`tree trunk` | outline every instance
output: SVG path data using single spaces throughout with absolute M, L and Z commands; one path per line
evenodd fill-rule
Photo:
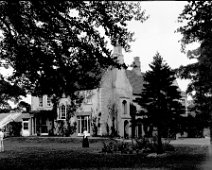
M 157 127 L 158 131 L 157 144 L 158 144 L 157 149 L 157 154 L 159 154 L 163 153 L 162 141 L 161 132 L 161 128 L 159 126 Z

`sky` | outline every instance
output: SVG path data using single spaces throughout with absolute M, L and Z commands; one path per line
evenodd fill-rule
M 128 26 L 129 30 L 135 32 L 134 38 L 136 39 L 135 42 L 130 43 L 131 45 L 131 53 L 124 53 L 124 59 L 126 64 L 131 64 L 135 56 L 139 56 L 141 63 L 141 71 L 144 72 L 150 69 L 149 64 L 153 61 L 153 57 L 157 51 L 171 68 L 177 68 L 181 65 L 186 65 L 190 63 L 195 62 L 188 59 L 186 54 L 181 52 L 181 43 L 179 42 L 182 37 L 181 33 L 175 33 L 176 29 L 181 25 L 177 21 L 178 16 L 183 11 L 184 5 L 188 3 L 185 1 L 141 1 L 141 7 L 146 10 L 146 15 L 149 15 L 149 19 L 147 19 L 144 23 L 140 23 L 136 21 L 131 22 Z M 183 80 L 177 79 L 177 81 L 181 89 L 181 90 L 185 91 L 190 80 Z

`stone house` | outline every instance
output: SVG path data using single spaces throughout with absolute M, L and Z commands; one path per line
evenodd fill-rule
M 141 108 L 132 101 L 141 93 L 143 81 L 143 73 L 141 73 L 139 57 L 134 57 L 133 70 L 119 69 L 117 68 L 109 69 L 104 73 L 99 87 L 95 89 L 90 89 L 79 92 L 84 96 L 84 100 L 81 106 L 77 110 L 74 117 L 70 118 L 71 125 L 74 126 L 76 131 L 73 135 L 82 137 L 83 129 L 87 129 L 90 135 L 106 136 L 113 134 L 123 137 L 140 136 L 144 134 L 142 123 L 142 117 L 138 115 L 134 118 L 137 125 L 132 126 L 132 112 L 136 113 Z M 48 135 L 54 125 L 54 134 L 60 134 L 60 123 L 65 122 L 67 113 L 67 107 L 70 101 L 65 95 L 60 100 L 57 109 L 57 117 L 55 120 L 52 116 L 52 107 L 51 98 L 46 95 L 38 97 L 36 96 L 32 96 L 31 101 L 31 113 L 33 116 L 31 123 L 33 129 L 31 135 L 35 135 L 39 134 L 44 135 Z M 113 56 L 118 58 L 119 63 L 124 63 L 124 57 L 122 53 L 122 47 L 118 45 L 114 47 Z

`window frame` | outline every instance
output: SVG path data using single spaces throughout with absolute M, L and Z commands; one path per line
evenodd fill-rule
M 51 105 L 51 97 L 49 96 L 47 96 L 47 106 L 50 107 Z
M 38 99 L 39 103 L 39 107 L 43 107 L 43 96 L 39 96 Z
M 91 127 L 91 123 L 90 116 L 88 115 L 80 115 L 82 116 L 77 116 L 77 131 L 78 135 L 82 135 L 83 134 L 83 130 L 85 126 L 86 123 L 86 129 L 90 135 Z
M 93 93 L 92 90 L 86 90 L 84 96 L 84 103 L 90 105 L 88 104 L 92 104 L 92 97 Z
M 66 118 L 66 114 L 67 110 L 65 105 L 63 103 L 61 106 L 60 104 L 59 111 L 59 115 L 58 119 L 61 120 L 65 120 Z
M 127 101 L 125 100 L 123 100 L 122 103 L 122 113 L 125 115 L 127 115 L 128 111 L 127 109 L 128 109 L 127 105 Z

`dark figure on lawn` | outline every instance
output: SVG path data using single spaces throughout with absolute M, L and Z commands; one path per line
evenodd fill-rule
M 88 135 L 89 135 L 85 127 L 83 133 L 83 138 L 82 147 L 89 147 Z

